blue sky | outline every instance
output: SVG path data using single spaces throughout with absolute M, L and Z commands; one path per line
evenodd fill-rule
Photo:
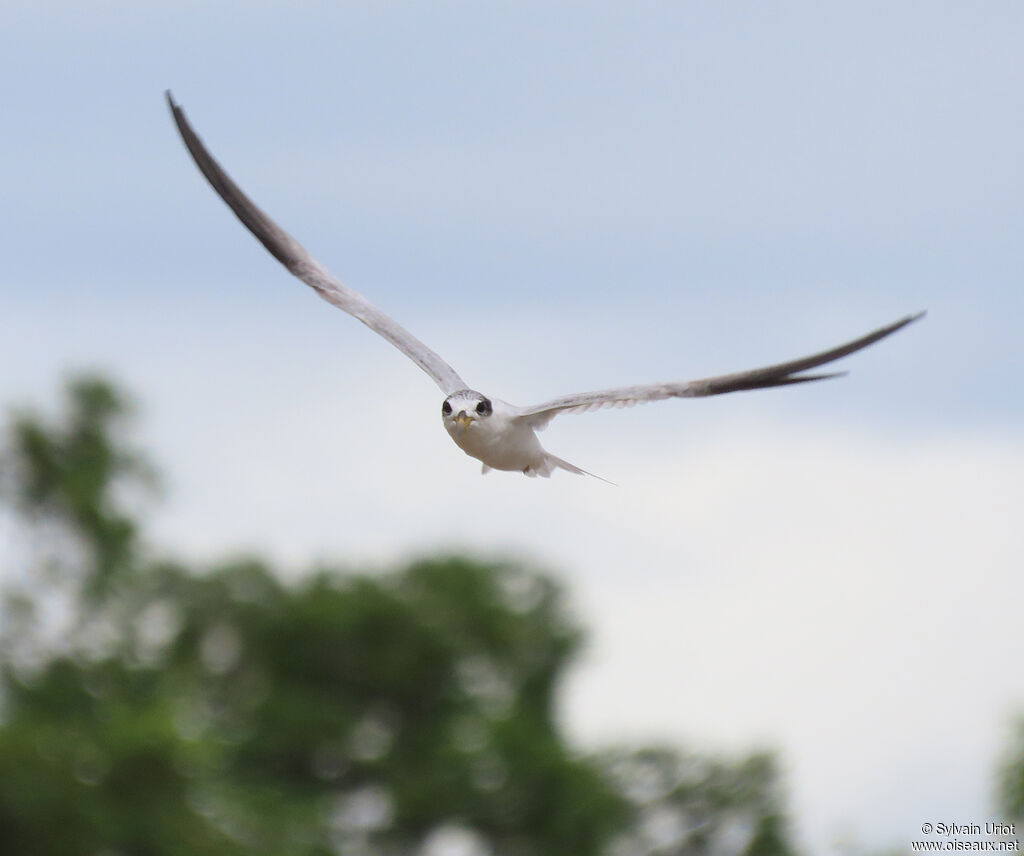
M 704 3 L 46 3 L 11 2 L 0 33 L 1 185 L 0 400 L 49 399 L 67 369 L 103 367 L 132 387 L 145 407 L 140 430 L 170 474 L 157 536 L 200 557 L 256 546 L 293 568 L 328 554 L 374 564 L 445 546 L 522 553 L 564 576 L 593 635 L 588 659 L 566 687 L 564 720 L 580 744 L 657 737 L 736 751 L 764 742 L 783 752 L 804 840 L 819 854 L 843 839 L 874 847 L 905 844 L 923 822 L 990 820 L 990 772 L 1010 714 L 1024 705 L 1019 669 L 1024 453 L 1022 310 L 1024 11 L 1017 3 L 708 4 Z M 621 487 L 568 478 L 542 483 L 479 471 L 443 435 L 435 387 L 398 353 L 292 281 L 236 223 L 186 159 L 161 97 L 171 87 L 208 145 L 253 197 L 340 275 L 434 347 L 475 386 L 522 405 L 569 391 L 738 370 L 812 352 L 924 307 L 928 320 L 847 361 L 851 377 L 826 385 L 555 420 L 544 444 Z

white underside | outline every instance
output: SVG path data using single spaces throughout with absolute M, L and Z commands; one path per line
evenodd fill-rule
M 496 411 L 491 417 L 474 420 L 462 427 L 453 419 L 444 419 L 444 425 L 454 442 L 468 455 L 481 461 L 483 465 L 482 472 L 486 473 L 490 469 L 521 472 L 530 477 L 550 477 L 551 473 L 560 468 L 578 474 L 588 474 L 579 468 L 545 451 L 541 445 L 533 429 L 523 421 Z

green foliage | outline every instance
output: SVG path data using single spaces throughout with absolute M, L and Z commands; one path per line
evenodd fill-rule
M 136 538 L 136 522 L 124 511 L 118 508 L 114 498 L 115 492 L 126 480 L 143 487 L 152 487 L 152 472 L 142 457 L 119 443 L 119 430 L 132 410 L 126 398 L 108 383 L 94 376 L 75 379 L 67 386 L 68 414 L 61 424 L 49 426 L 31 411 L 14 415 L 10 431 L 10 447 L 2 465 L 4 491 L 19 512 L 31 522 L 62 525 L 67 535 L 81 540 L 87 565 L 83 570 L 87 591 L 92 595 L 103 589 L 117 572 L 130 564 Z
M 389 573 L 359 574 L 328 568 L 285 586 L 270 568 L 254 559 L 198 569 L 147 554 L 139 542 L 140 523 L 124 498 L 153 481 L 149 470 L 118 434 L 128 409 L 120 393 L 93 378 L 70 385 L 68 413 L 53 425 L 28 412 L 15 416 L 2 462 L 6 503 L 41 550 L 25 551 L 23 567 L 3 578 L 30 577 L 30 585 L 7 587 L 0 644 L 0 853 L 125 856 L 420 854 L 424 856 L 559 856 L 728 853 L 756 855 L 791 853 L 775 767 L 766 754 L 731 762 L 654 749 L 587 757 L 569 747 L 554 716 L 555 692 L 582 639 L 555 581 L 516 564 L 445 557 L 419 561 Z M 46 606 L 57 596 L 70 617 L 48 618 Z
M 757 753 L 735 762 L 703 756 L 689 755 L 666 749 L 626 750 L 606 757 L 604 766 L 629 802 L 632 810 L 627 830 L 618 840 L 613 852 L 617 854 L 681 854 L 742 853 L 746 856 L 791 853 L 774 759 L 767 753 Z
M 1024 718 L 1020 718 L 1014 725 L 1013 733 L 998 772 L 998 800 L 1002 815 L 1006 820 L 1024 824 Z

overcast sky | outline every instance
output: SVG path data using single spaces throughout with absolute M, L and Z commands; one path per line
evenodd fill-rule
M 1020 330 L 1024 273 L 1024 6 L 1018 3 L 897 3 L 314 2 L 35 3 L 7 0 L 0 35 L 0 226 L 0 401 L 50 401 L 68 369 L 102 368 L 127 385 L 143 405 L 140 434 L 169 476 L 156 532 L 162 544 L 203 559 L 256 548 L 297 571 L 320 557 L 373 566 L 444 548 L 526 556 L 564 579 L 591 642 L 561 701 L 565 727 L 580 747 L 660 739 L 704 750 L 779 749 L 803 841 L 811 851 L 907 845 L 924 823 L 995 821 L 991 775 L 1014 712 L 1023 710 L 1024 347 Z M 442 431 L 438 389 L 397 351 L 293 281 L 233 219 L 186 158 L 162 99 L 170 87 L 213 152 L 252 196 L 341 276 L 437 350 L 477 389 L 523 405 L 573 391 L 739 370 L 816 351 L 923 308 L 928 319 L 844 362 L 850 377 L 824 384 L 560 418 L 543 436 L 551 451 L 619 485 L 559 473 L 549 482 L 480 470 Z

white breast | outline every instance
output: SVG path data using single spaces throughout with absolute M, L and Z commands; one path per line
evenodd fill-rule
M 461 430 L 452 419 L 444 419 L 445 427 L 455 443 L 466 453 L 494 469 L 512 471 L 522 471 L 539 465 L 545 455 L 533 429 L 522 421 L 513 418 L 510 414 L 504 413 L 497 407 L 490 417 L 476 419 Z

